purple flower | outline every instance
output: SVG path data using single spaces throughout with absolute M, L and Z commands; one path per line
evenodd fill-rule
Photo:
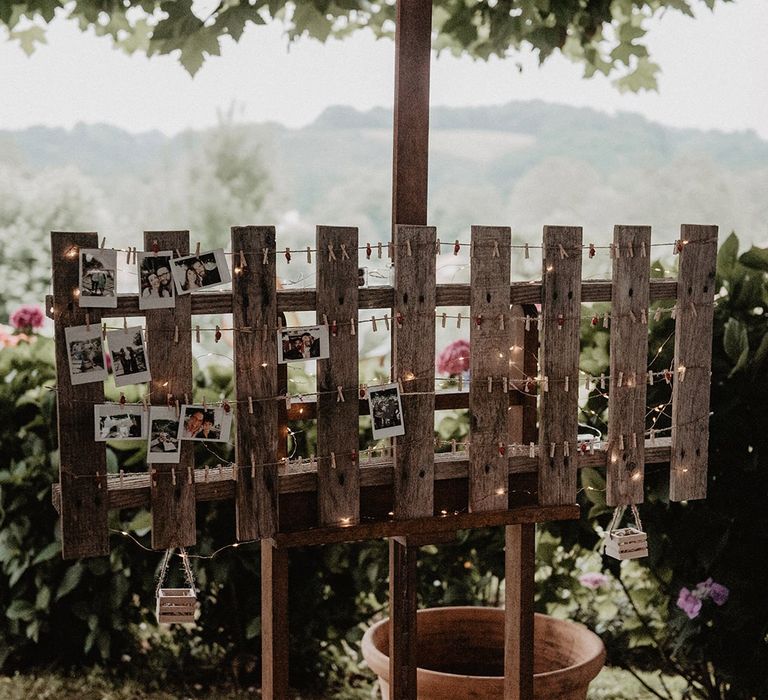
M 729 598 L 729 589 L 725 586 L 716 582 L 712 582 L 710 589 L 710 596 L 712 600 L 716 605 L 721 606 L 727 602 Z
M 469 370 L 470 362 L 470 346 L 468 341 L 461 339 L 452 342 L 442 350 L 437 360 L 437 366 L 438 372 L 442 375 L 459 375 Z
M 702 606 L 702 602 L 701 598 L 687 588 L 681 588 L 677 602 L 677 607 L 681 609 L 691 619 L 695 619 L 700 613 Z
M 579 576 L 578 580 L 581 585 L 592 590 L 596 590 L 607 583 L 608 583 L 608 577 L 602 573 L 598 572 L 588 572 Z
M 29 331 L 43 327 L 45 318 L 42 310 L 39 306 L 33 305 L 23 305 L 14 311 L 10 317 L 11 324 L 18 330 L 23 331 Z

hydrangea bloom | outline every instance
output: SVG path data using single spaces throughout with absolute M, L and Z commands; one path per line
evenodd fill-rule
M 715 583 L 711 577 L 697 584 L 696 591 L 702 599 L 711 598 L 716 605 L 721 606 L 728 601 L 730 590 L 725 586 L 716 582 Z
M 695 619 L 700 613 L 702 606 L 702 600 L 696 593 L 691 591 L 688 588 L 684 587 L 680 590 L 677 602 L 677 607 L 681 609 L 690 619 Z
M 470 362 L 470 346 L 468 341 L 461 339 L 452 342 L 444 348 L 438 356 L 437 365 L 438 373 L 443 376 L 452 376 L 459 375 L 469 370 Z
M 608 582 L 608 577 L 602 573 L 598 572 L 586 572 L 578 577 L 578 580 L 581 585 L 592 590 L 596 590 Z
M 34 329 L 38 329 L 42 327 L 45 319 L 43 311 L 39 306 L 33 305 L 22 305 L 11 314 L 10 319 L 11 323 L 17 330 L 26 331 Z

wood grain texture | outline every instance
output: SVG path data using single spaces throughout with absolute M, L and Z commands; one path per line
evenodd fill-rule
M 533 700 L 534 654 L 534 640 L 535 550 L 535 524 L 508 525 L 505 529 L 505 637 L 504 700 Z
M 509 386 L 504 390 L 504 381 L 510 378 L 512 357 L 517 353 L 512 348 L 512 327 L 509 301 L 506 291 L 510 283 L 510 257 L 511 229 L 504 227 L 473 227 L 471 232 L 473 252 L 471 262 L 471 287 L 470 366 L 472 380 L 469 395 L 470 437 L 471 446 L 469 476 L 469 508 L 472 512 L 505 509 L 508 504 L 507 486 L 508 470 L 506 451 L 509 440 Z M 489 388 L 485 382 L 489 379 L 491 383 Z
M 336 333 L 329 332 L 329 358 L 317 361 L 317 385 L 319 394 L 317 406 L 318 492 L 319 522 L 324 525 L 358 523 L 360 510 L 359 495 L 358 442 L 359 438 L 358 383 L 358 335 L 351 332 L 351 321 L 357 324 L 358 312 L 358 229 L 320 226 L 317 231 L 317 323 L 322 324 L 324 316 L 331 322 L 336 321 Z M 344 402 L 338 401 L 337 387 L 344 387 Z M 325 253 L 330 245 L 335 249 L 335 260 Z M 348 251 L 348 259 L 341 254 L 342 246 Z M 331 460 L 332 451 L 335 456 L 335 468 Z
M 396 518 L 412 518 L 432 514 L 434 501 L 433 481 L 434 473 L 434 393 L 418 395 L 414 392 L 433 392 L 435 373 L 435 279 L 436 267 L 434 250 L 436 235 L 435 227 L 417 226 L 395 226 L 395 268 L 397 295 L 393 309 L 395 320 L 400 315 L 401 323 L 393 323 L 393 380 L 401 379 L 403 387 L 402 406 L 406 434 L 395 439 L 394 512 Z M 410 255 L 405 241 L 410 241 Z
M 649 305 L 650 252 L 651 228 L 646 226 L 615 226 L 614 231 L 614 245 L 617 252 L 613 261 L 613 283 L 610 330 L 610 378 L 608 435 L 609 453 L 607 472 L 607 503 L 611 506 L 638 504 L 643 502 L 644 450 L 648 348 L 648 330 L 647 317 Z
M 686 242 L 680 252 L 675 340 L 675 373 L 672 401 L 672 448 L 670 482 L 670 500 L 677 501 L 706 498 L 709 427 L 709 401 L 711 374 L 712 341 L 718 226 L 682 225 L 681 240 Z
M 150 404 L 164 407 L 169 401 L 184 404 L 187 396 L 191 399 L 193 389 L 191 335 L 179 333 L 179 343 L 173 343 L 175 326 L 187 327 L 191 312 L 191 294 L 175 294 L 175 308 L 149 309 L 144 311 L 148 360 L 152 375 L 150 386 Z M 193 546 L 196 542 L 195 509 L 196 505 L 194 481 L 194 443 L 182 440 L 178 464 L 150 463 L 147 468 L 156 473 L 151 493 L 152 527 L 152 548 L 159 549 Z M 144 250 L 151 250 L 156 240 L 160 250 L 178 251 L 183 256 L 189 252 L 189 231 L 146 231 L 144 235 Z
M 289 553 L 286 548 L 278 547 L 272 539 L 263 539 L 261 545 L 261 636 L 262 658 L 262 680 L 261 697 L 265 700 L 283 700 L 289 697 L 289 626 L 288 621 Z
M 238 540 L 248 540 L 270 537 L 277 531 L 279 522 L 277 477 L 280 452 L 278 402 L 258 400 L 279 395 L 277 355 L 277 319 L 275 227 L 232 227 L 232 251 L 243 251 L 246 264 L 240 273 L 233 276 L 233 324 L 235 328 L 253 327 L 255 332 L 234 332 L 235 391 L 238 398 L 236 444 L 236 462 L 240 467 L 236 481 L 236 528 Z M 262 252 L 265 248 L 269 251 L 265 264 Z M 258 465 L 252 474 L 249 464 Z M 252 397 L 252 414 L 247 402 Z
M 417 700 L 417 590 L 418 586 L 417 571 L 418 547 L 405 544 L 392 537 L 389 541 L 389 601 L 390 613 L 389 636 L 389 668 L 390 700 Z
M 81 309 L 73 292 L 79 288 L 79 248 L 98 248 L 98 233 L 78 233 L 52 232 L 51 239 L 53 296 L 48 306 L 54 308 L 57 385 L 57 419 L 58 423 L 62 548 L 63 559 L 107 555 L 109 551 L 107 480 L 106 471 L 106 445 L 94 440 L 93 404 L 104 402 L 104 382 L 95 382 L 72 386 L 70 374 L 69 355 L 65 335 L 65 327 L 85 325 L 87 312 L 91 324 L 98 332 L 101 316 L 101 308 Z M 90 475 L 79 480 L 76 475 Z
M 562 504 L 576 502 L 576 468 L 572 458 L 576 451 L 579 377 L 578 369 L 579 355 L 581 295 L 582 231 L 580 227 L 548 227 L 544 227 L 544 243 L 540 361 L 540 374 L 548 383 L 548 391 L 540 390 L 541 409 L 540 416 L 538 496 L 540 504 Z M 566 442 L 569 446 L 570 456 L 564 455 Z
M 395 80 L 393 141 L 392 224 L 426 225 L 427 221 L 428 157 L 429 133 L 429 104 L 432 16 L 432 0 L 410 0 L 396 3 L 395 48 Z

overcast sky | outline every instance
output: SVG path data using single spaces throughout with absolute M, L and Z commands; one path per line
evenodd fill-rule
M 214 124 L 217 111 L 236 101 L 243 105 L 242 117 L 250 121 L 274 120 L 290 126 L 301 126 L 313 120 L 327 105 L 342 104 L 364 109 L 376 106 L 391 107 L 393 88 L 393 42 L 375 41 L 366 33 L 345 41 L 325 44 L 304 40 L 287 48 L 279 26 L 251 27 L 238 44 L 227 42 L 220 57 L 210 59 L 192 80 L 173 57 L 128 57 L 112 49 L 109 40 L 81 34 L 72 23 L 56 22 L 48 29 L 48 44 L 28 59 L 15 44 L 0 42 L 0 128 L 13 129 L 40 124 L 69 127 L 79 122 L 107 122 L 135 132 L 156 128 L 167 133 Z M 764 79 L 768 60 L 768 2 L 764 0 L 738 0 L 730 5 L 719 5 L 713 15 L 701 2 L 696 20 L 671 12 L 653 24 L 650 39 L 651 57 L 663 66 L 659 93 L 619 94 L 605 78 L 581 79 L 582 69 L 557 56 L 538 69 L 535 56 L 527 55 L 483 63 L 445 56 L 433 61 L 432 104 L 457 106 L 505 103 L 513 99 L 534 99 L 590 107 L 606 111 L 627 110 L 673 126 L 734 130 L 753 129 L 768 139 L 768 80 Z M 517 59 L 526 67 L 521 75 L 514 66 Z

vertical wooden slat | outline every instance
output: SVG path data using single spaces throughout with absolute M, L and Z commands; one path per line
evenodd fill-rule
M 434 430 L 435 282 L 435 249 L 436 231 L 434 227 L 412 226 L 395 226 L 395 263 L 396 287 L 393 311 L 395 321 L 393 325 L 393 379 L 402 381 L 404 392 L 402 401 L 405 435 L 395 439 L 394 516 L 401 519 L 433 516 L 434 498 Z
M 614 231 L 614 250 L 611 306 L 609 420 L 608 433 L 609 451 L 607 467 L 607 503 L 612 506 L 636 504 L 643 502 L 644 443 L 646 400 L 648 341 L 647 317 L 649 302 L 650 256 L 651 227 L 643 226 L 615 226 Z
M 283 700 L 289 697 L 289 626 L 288 621 L 289 549 L 276 546 L 273 540 L 263 539 L 261 545 L 261 594 L 262 616 L 261 620 L 262 648 L 262 682 L 261 697 L 265 700 Z
M 395 41 L 395 85 L 393 139 L 393 197 L 392 220 L 393 226 L 397 224 L 426 225 L 427 219 L 430 63 L 431 59 L 432 0 L 397 1 Z
M 471 231 L 473 255 L 471 262 L 471 306 L 470 310 L 471 380 L 469 395 L 470 435 L 471 448 L 469 460 L 469 509 L 473 512 L 505 509 L 508 504 L 507 486 L 509 473 L 507 447 L 509 440 L 508 422 L 509 394 L 504 389 L 504 378 L 509 381 L 512 350 L 512 328 L 509 309 L 511 229 L 504 227 L 487 227 L 473 226 Z
M 505 534 L 505 669 L 504 700 L 533 700 L 534 651 L 535 535 L 535 524 L 530 524 L 506 526 Z
M 545 226 L 544 233 L 540 367 L 542 382 L 548 384 L 548 391 L 540 385 L 541 406 L 540 419 L 539 488 L 539 503 L 543 505 L 574 503 L 576 498 L 576 465 L 574 459 L 576 452 L 579 375 L 578 371 L 580 326 L 582 245 L 582 229 L 578 227 L 557 227 Z M 569 455 L 565 454 L 567 442 Z
M 390 700 L 417 700 L 417 563 L 418 547 L 406 544 L 392 537 L 389 541 L 389 593 L 390 615 L 389 635 L 390 669 Z
M 278 394 L 277 337 L 277 305 L 275 227 L 232 227 L 232 249 L 239 272 L 233 275 L 233 326 L 237 329 L 253 329 L 249 332 L 236 330 L 234 336 L 235 383 L 237 404 L 236 462 L 239 466 L 236 483 L 236 528 L 238 540 L 250 540 L 273 536 L 278 528 L 278 494 L 277 483 L 279 450 L 278 401 L 274 399 Z M 242 250 L 246 265 L 240 266 L 240 252 Z M 263 250 L 268 251 L 265 259 Z
M 66 559 L 109 554 L 108 512 L 105 444 L 94 441 L 93 405 L 104 401 L 103 382 L 87 383 L 73 386 L 70 377 L 69 354 L 65 337 L 65 327 L 85 325 L 87 312 L 92 327 L 98 332 L 101 319 L 101 310 L 97 308 L 81 309 L 73 291 L 79 288 L 79 249 L 98 247 L 98 233 L 78 233 L 52 232 L 51 237 L 53 297 L 57 379 L 57 412 L 60 462 L 62 555 Z
M 317 226 L 317 322 L 322 323 L 325 316 L 330 323 L 336 321 L 336 333 L 329 332 L 329 358 L 317 361 L 318 410 L 317 421 L 318 471 L 318 512 L 321 525 L 350 524 L 359 522 L 359 491 L 358 446 L 359 421 L 358 398 L 358 344 L 357 329 L 358 307 L 358 232 L 356 228 Z M 339 402 L 337 394 L 337 387 L 343 387 L 344 402 Z M 327 251 L 330 245 L 335 252 L 332 257 Z M 332 451 L 335 456 L 335 468 L 331 460 Z
M 672 403 L 672 441 L 670 485 L 670 500 L 677 501 L 706 498 L 709 426 L 709 404 L 716 263 L 718 226 L 682 225 L 681 230 L 682 249 L 680 253 L 675 338 L 675 372 Z
M 167 405 L 169 393 L 173 402 L 184 403 L 186 395 L 191 399 L 193 391 L 191 337 L 189 330 L 191 319 L 191 295 L 175 295 L 175 308 L 150 309 L 145 311 L 147 352 L 152 378 L 150 385 L 150 400 L 153 405 Z M 182 440 L 178 464 L 150 463 L 149 470 L 157 472 L 151 486 L 152 529 L 152 548 L 163 549 L 194 545 L 196 541 L 194 469 L 194 443 Z M 148 231 L 144 233 L 144 250 L 150 250 L 156 240 L 159 249 L 176 251 L 183 256 L 189 252 L 189 231 Z M 174 343 L 175 327 L 179 328 L 178 343 Z M 173 471 L 176 476 L 174 485 Z

